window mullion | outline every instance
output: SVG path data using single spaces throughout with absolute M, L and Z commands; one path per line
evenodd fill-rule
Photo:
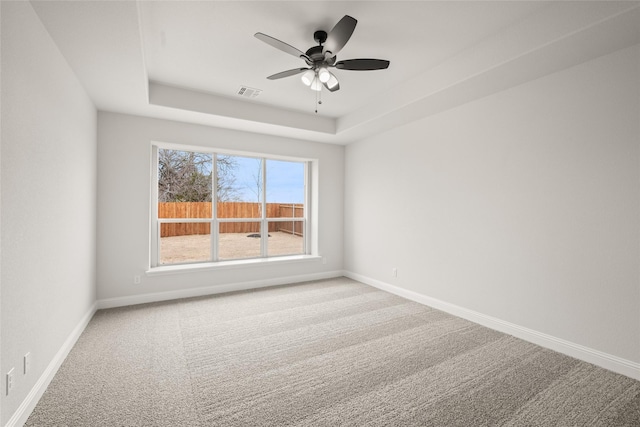
M 152 230 L 151 236 L 150 247 L 151 252 L 149 257 L 150 267 L 155 267 L 159 265 L 160 235 L 160 225 L 158 221 L 158 176 L 159 172 L 158 147 L 155 145 L 151 145 L 151 163 L 153 166 L 150 172 L 152 185 L 151 192 L 151 213 L 150 217 L 152 218 L 150 230 Z
M 304 221 L 302 225 L 304 231 L 303 250 L 306 255 L 312 252 L 310 250 L 311 246 L 311 221 L 309 221 L 309 213 L 311 210 L 311 192 L 309 187 L 311 179 L 310 174 L 311 173 L 310 162 L 304 162 L 304 198 L 303 215 Z
M 219 226 L 217 219 L 218 215 L 217 209 L 218 199 L 217 183 L 218 171 L 217 153 L 213 153 L 212 178 L 212 207 L 211 211 L 212 217 L 210 223 L 210 237 L 211 243 L 210 247 L 211 255 L 211 260 L 215 262 L 218 261 Z
M 267 184 L 266 179 L 266 158 L 261 158 L 262 190 L 262 201 L 261 230 L 261 257 L 267 257 L 268 251 L 268 239 L 269 233 L 268 226 L 268 222 L 266 214 L 266 209 L 267 205 L 266 200 L 266 188 Z

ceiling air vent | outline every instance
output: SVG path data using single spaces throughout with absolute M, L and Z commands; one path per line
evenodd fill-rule
M 238 91 L 237 94 L 245 98 L 247 98 L 252 99 L 257 97 L 262 91 L 263 90 L 247 87 L 245 86 L 241 86 Z

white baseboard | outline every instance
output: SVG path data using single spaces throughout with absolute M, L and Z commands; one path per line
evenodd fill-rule
M 97 305 L 98 309 L 103 309 L 170 300 L 195 297 L 244 290 L 309 281 L 333 278 L 343 276 L 343 270 L 292 276 L 261 280 L 217 285 L 212 286 L 144 294 L 104 299 L 97 300 Z
M 640 363 L 634 362 L 562 339 L 524 327 L 490 316 L 408 290 L 374 279 L 348 271 L 344 271 L 344 276 L 425 305 L 429 306 L 487 327 L 564 354 L 635 379 L 640 381 Z
M 23 426 L 57 372 L 59 368 L 71 350 L 97 310 L 97 305 L 95 302 L 85 314 L 80 321 L 67 338 L 63 344 L 16 411 L 5 425 L 5 427 L 19 427 Z

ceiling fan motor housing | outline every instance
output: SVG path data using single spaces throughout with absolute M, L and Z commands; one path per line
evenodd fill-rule
M 315 64 L 321 63 L 324 61 L 325 57 L 323 53 L 323 47 L 321 46 L 314 46 L 307 50 L 306 54 L 314 63 Z
M 314 32 L 314 40 L 320 45 L 314 46 L 307 50 L 306 54 L 314 63 L 308 65 L 314 65 L 314 69 L 318 67 L 325 61 L 325 56 L 323 52 L 323 45 L 326 41 L 328 36 L 327 32 L 320 30 Z

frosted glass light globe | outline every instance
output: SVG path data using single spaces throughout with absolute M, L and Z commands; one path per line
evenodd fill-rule
M 331 74 L 327 69 L 326 67 L 321 67 L 318 72 L 318 75 L 320 82 L 325 83 L 330 80 Z
M 322 87 L 322 84 L 319 78 L 316 75 L 313 80 L 310 86 L 312 90 L 317 91 L 321 91 Z
M 307 86 L 310 86 L 312 83 L 315 77 L 315 74 L 313 70 L 309 70 L 304 73 L 303 74 L 301 78 L 302 82 Z

